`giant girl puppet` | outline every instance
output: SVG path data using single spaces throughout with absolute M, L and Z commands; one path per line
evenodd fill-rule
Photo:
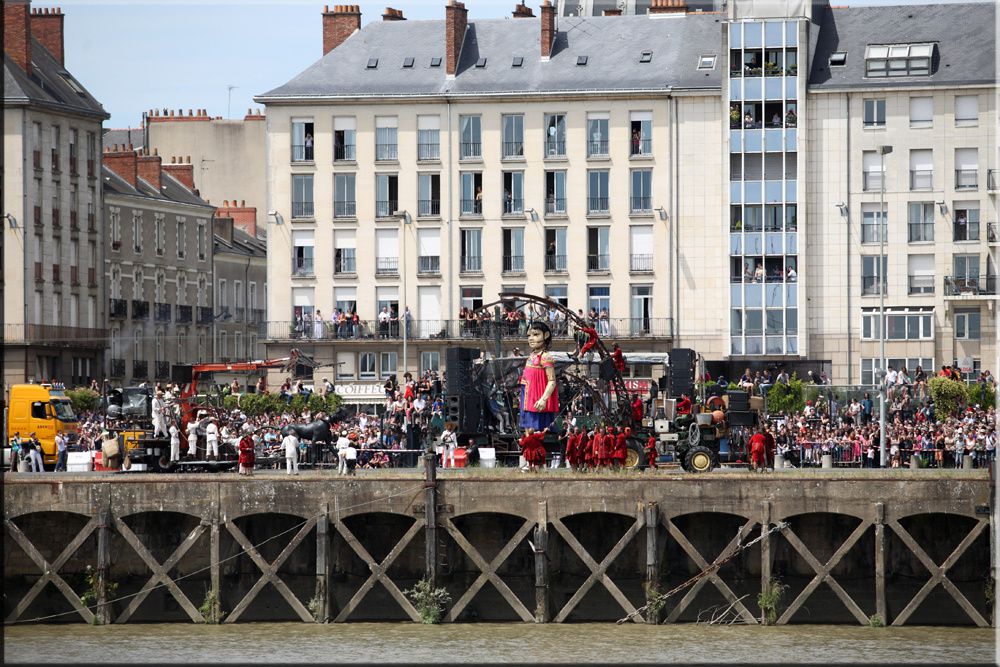
M 520 379 L 521 390 L 520 411 L 520 426 L 525 429 L 530 428 L 538 430 L 546 429 L 554 422 L 559 410 L 558 396 L 554 360 L 549 351 L 552 339 L 551 331 L 545 323 L 536 319 L 527 330 L 528 345 L 531 350 Z

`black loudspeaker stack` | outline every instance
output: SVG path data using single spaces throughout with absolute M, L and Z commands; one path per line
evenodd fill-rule
M 454 422 L 457 426 L 457 431 L 464 433 L 477 433 L 482 431 L 482 398 L 473 386 L 472 373 L 473 360 L 479 357 L 480 352 L 477 348 L 459 347 L 449 347 L 446 353 L 446 420 Z
M 740 426 L 747 427 L 754 426 L 756 422 L 756 413 L 751 411 L 739 411 L 730 409 L 727 415 L 728 422 L 730 426 Z
M 667 390 L 668 395 L 672 397 L 679 397 L 682 393 L 692 397 L 694 389 L 694 367 L 696 356 L 694 350 L 687 348 L 674 348 L 669 353 L 668 385 Z
M 749 396 L 747 392 L 743 391 L 734 391 L 726 391 L 729 399 L 728 406 L 729 411 L 748 411 L 750 407 L 749 404 Z
M 193 375 L 193 369 L 191 365 L 181 364 L 174 364 L 171 368 L 171 382 L 176 383 L 180 385 L 190 383 Z
M 466 394 L 472 390 L 472 361 L 480 356 L 478 348 L 458 347 L 449 347 L 446 352 L 446 394 Z

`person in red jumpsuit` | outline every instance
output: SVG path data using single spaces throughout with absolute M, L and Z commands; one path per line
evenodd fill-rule
M 243 424 L 243 434 L 238 445 L 238 456 L 239 474 L 252 476 L 255 463 L 255 451 L 253 439 L 251 433 L 253 428 L 248 424 Z
M 749 443 L 751 470 L 763 471 L 766 465 L 766 439 L 762 432 L 758 430 L 754 434 L 750 439 Z
M 600 469 L 606 465 L 605 437 L 601 425 L 594 428 L 594 434 L 592 438 L 593 458 L 592 466 L 596 469 Z
M 654 435 L 650 435 L 644 447 L 644 451 L 646 455 L 648 468 L 653 469 L 657 468 L 656 461 L 658 454 L 656 447 L 656 439 Z
M 581 348 L 570 356 L 577 359 L 589 353 L 594 347 L 598 339 L 598 335 L 596 329 L 589 324 L 580 327 L 580 331 L 586 334 L 588 338 Z
M 615 438 L 615 443 L 612 460 L 613 466 L 616 470 L 624 468 L 627 456 L 627 437 L 632 432 L 630 428 L 626 427 L 623 429 L 620 428 L 618 433 Z
M 774 468 L 776 441 L 767 424 L 762 425 L 762 430 L 765 440 L 765 454 L 766 456 L 765 467 Z
M 614 343 L 612 352 L 611 354 L 615 368 L 620 373 L 625 373 L 625 361 L 624 356 L 618 344 L 619 343 Z
M 689 397 L 686 394 L 682 394 L 676 405 L 676 413 L 678 416 L 683 415 L 691 415 L 692 403 Z
M 594 467 L 594 456 L 593 441 L 594 431 L 586 432 L 581 435 L 581 440 L 579 444 L 579 458 L 582 470 L 586 470 Z
M 582 442 L 584 436 L 579 427 L 574 427 L 573 432 L 569 438 L 567 444 L 567 460 L 574 471 L 580 470 L 582 462 Z
M 544 429 L 540 431 L 536 431 L 529 427 L 519 442 L 526 464 L 521 471 L 536 470 L 545 465 L 546 452 L 544 445 L 544 438 L 548 429 Z
M 642 400 L 639 396 L 636 396 L 631 405 L 633 420 L 637 423 L 641 423 L 644 416 L 644 404 Z

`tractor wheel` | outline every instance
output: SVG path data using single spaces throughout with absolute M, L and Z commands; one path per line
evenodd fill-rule
M 693 422 L 689 425 L 688 432 L 688 442 L 691 447 L 695 447 L 700 443 L 701 439 L 701 431 L 698 424 Z
M 691 448 L 685 457 L 685 467 L 688 471 L 698 473 L 709 472 L 714 466 L 714 458 L 710 449 L 703 446 L 697 446 Z
M 629 441 L 626 450 L 626 457 L 624 467 L 627 469 L 633 469 L 644 470 L 646 467 L 646 461 L 641 448 L 633 441 Z

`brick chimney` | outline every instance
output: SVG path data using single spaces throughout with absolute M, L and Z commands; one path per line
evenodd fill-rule
M 31 75 L 31 65 L 30 42 L 31 35 L 30 14 L 30 0 L 3 0 L 4 24 L 4 53 L 8 56 L 27 74 Z
M 512 14 L 513 18 L 534 18 L 533 10 L 524 3 L 522 2 L 515 6 L 515 8 Z
M 193 166 L 191 163 L 190 156 L 187 156 L 186 160 L 182 157 L 171 157 L 171 164 L 162 164 L 162 169 L 190 190 L 195 191 L 193 172 Z
M 237 200 L 224 200 L 223 206 L 216 209 L 216 215 L 218 216 L 232 219 L 234 226 L 253 237 L 257 237 L 257 229 L 256 225 L 257 211 L 256 207 L 247 207 L 245 200 L 235 201 Z
M 385 11 L 382 16 L 383 21 L 402 21 L 406 20 L 403 14 L 402 10 L 395 9 L 391 7 L 387 7 Z
M 161 169 L 162 160 L 154 148 L 154 155 L 140 154 L 137 159 L 137 176 L 153 187 L 158 193 L 162 190 Z
M 31 33 L 61 65 L 65 66 L 64 54 L 63 25 L 64 16 L 61 12 L 61 9 L 57 7 L 50 12 L 49 8 L 31 10 Z
M 544 0 L 540 8 L 541 16 L 541 56 L 543 60 L 548 60 L 551 55 L 556 31 L 555 22 L 556 7 L 552 4 L 551 0 Z
M 446 8 L 446 72 L 448 76 L 454 76 L 457 72 L 457 66 L 464 41 L 468 21 L 467 10 L 463 2 L 456 0 L 450 0 Z
M 687 6 L 685 0 L 653 0 L 649 10 L 649 14 L 687 13 Z
M 331 13 L 328 6 L 324 6 L 323 16 L 323 52 L 324 56 L 341 44 L 356 31 L 360 30 L 361 24 L 361 13 L 359 5 L 335 5 Z
M 106 148 L 103 157 L 103 164 L 124 180 L 130 184 L 133 188 L 137 188 L 137 156 L 131 144 L 126 147 L 123 145 L 114 144 L 111 148 Z

